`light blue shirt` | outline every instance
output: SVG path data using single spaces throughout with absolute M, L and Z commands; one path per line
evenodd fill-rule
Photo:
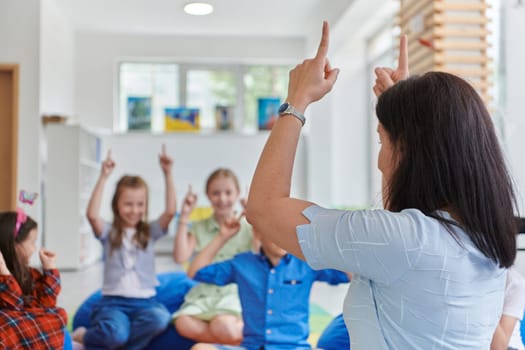
M 350 336 L 352 350 L 398 349 L 402 350 L 417 349 L 488 349 L 502 310 L 506 271 L 482 254 L 461 229 L 454 227 L 455 239 L 443 224 L 415 209 L 409 209 L 396 213 L 383 210 L 346 211 L 338 210 L 329 210 L 316 206 L 311 206 L 302 213 L 310 220 L 310 224 L 297 226 L 298 239 L 307 262 L 315 269 L 331 268 L 355 273 L 345 300 L 343 313 Z M 439 211 L 439 215 L 449 219 L 448 213 Z
M 102 294 L 107 295 L 117 295 L 130 297 L 132 295 L 122 295 L 121 290 L 121 279 L 131 271 L 135 272 L 141 290 L 152 290 L 154 295 L 154 289 L 158 284 L 155 271 L 155 261 L 154 242 L 168 232 L 162 229 L 158 220 L 149 223 L 149 232 L 150 236 L 147 247 L 143 249 L 136 247 L 136 249 L 130 250 L 123 245 L 117 249 L 111 250 L 110 235 L 114 233 L 112 223 L 105 223 L 101 235 L 97 238 L 103 244 L 104 258 L 104 272 Z M 138 294 L 133 297 L 146 297 L 138 291 L 134 291 Z M 130 254 L 134 255 L 131 258 Z

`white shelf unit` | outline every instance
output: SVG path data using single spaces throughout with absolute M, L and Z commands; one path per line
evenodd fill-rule
M 94 237 L 86 217 L 86 208 L 92 190 L 99 175 L 100 167 L 101 138 L 96 134 L 78 125 L 49 124 L 46 128 L 47 152 L 47 159 L 45 181 L 45 220 L 44 243 L 46 247 L 57 254 L 57 268 L 64 270 L 76 270 L 98 261 L 102 255 L 101 245 Z

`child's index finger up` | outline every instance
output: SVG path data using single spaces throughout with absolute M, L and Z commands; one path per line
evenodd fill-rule
M 236 220 L 239 221 L 246 215 L 246 213 L 244 209 L 237 217 L 236 215 Z
M 108 149 L 106 159 L 107 161 L 111 161 L 112 160 L 111 153 L 111 149 Z
M 167 155 L 166 150 L 166 146 L 164 142 L 161 147 L 161 152 L 163 156 L 166 156 Z

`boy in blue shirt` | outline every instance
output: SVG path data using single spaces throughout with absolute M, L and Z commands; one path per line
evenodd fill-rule
M 189 268 L 188 275 L 198 281 L 220 285 L 234 283 L 238 285 L 239 295 L 243 311 L 243 340 L 240 347 L 200 343 L 194 346 L 192 350 L 222 349 L 275 350 L 307 349 L 311 348 L 307 341 L 309 330 L 308 320 L 309 314 L 309 300 L 311 288 L 315 281 L 322 281 L 333 284 L 350 282 L 346 274 L 335 270 L 313 270 L 303 261 L 293 256 L 266 239 L 259 237 L 255 231 L 253 236 L 260 241 L 261 247 L 258 253 L 248 252 L 242 253 L 229 260 L 209 265 L 217 252 L 238 230 L 238 220 L 233 219 L 221 226 L 219 233 L 210 244 L 196 256 Z

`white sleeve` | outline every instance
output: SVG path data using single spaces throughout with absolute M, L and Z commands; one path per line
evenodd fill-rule
M 411 209 L 396 213 L 383 210 L 367 210 L 355 211 L 329 210 L 314 205 L 304 210 L 303 215 L 310 220 L 310 224 L 297 226 L 298 240 L 306 259 L 310 266 L 316 269 L 330 268 L 359 274 L 378 283 L 390 283 L 403 275 L 408 269 L 416 264 L 420 256 L 422 244 L 420 235 L 426 231 L 424 225 L 431 220 L 420 219 L 425 217 L 420 211 Z
M 525 279 L 514 267 L 510 267 L 507 272 L 507 277 L 504 300 L 503 310 L 503 314 L 509 316 L 513 317 L 519 320 L 523 318 L 525 306 Z

